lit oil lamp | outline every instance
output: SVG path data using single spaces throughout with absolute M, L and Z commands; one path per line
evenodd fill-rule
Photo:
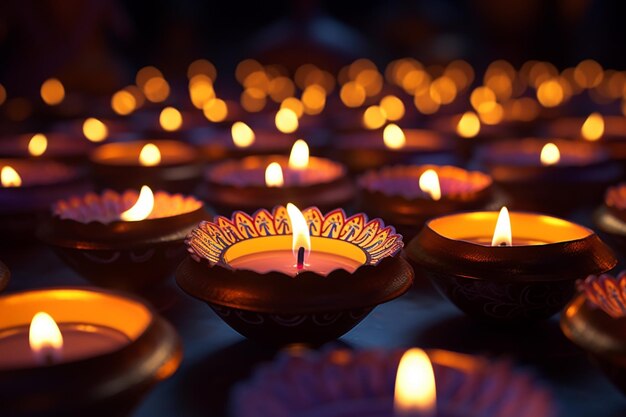
M 191 142 L 199 148 L 205 160 L 209 162 L 218 162 L 230 158 L 240 158 L 252 155 L 268 155 L 287 152 L 292 145 L 293 141 L 293 137 L 279 132 L 266 129 L 257 129 L 253 130 L 249 125 L 241 121 L 237 121 L 228 129 L 216 129 L 199 132 L 190 138 Z
M 146 137 L 157 139 L 168 139 L 175 140 L 189 137 L 195 129 L 203 129 L 209 127 L 209 122 L 201 111 L 195 109 L 191 110 L 180 110 L 179 108 L 171 106 L 166 106 L 156 110 L 144 110 L 133 115 L 131 121 L 134 128 Z
M 69 163 L 79 163 L 83 162 L 87 154 L 92 150 L 94 146 L 91 142 L 59 132 L 50 132 L 45 134 L 41 133 L 28 133 L 0 139 L 0 157 L 17 158 L 52 159 Z
M 270 417 L 278 415 L 291 416 L 299 415 L 333 417 L 365 416 L 372 417 L 431 417 L 440 416 L 479 417 L 498 416 L 519 417 L 531 415 L 538 417 L 556 417 L 556 407 L 549 392 L 528 373 L 513 369 L 509 363 L 442 350 L 424 350 L 413 348 L 405 351 L 327 349 L 321 352 L 301 351 L 285 352 L 271 364 L 258 369 L 250 379 L 237 387 L 231 402 L 235 417 Z
M 601 146 L 607 149 L 612 159 L 618 161 L 626 168 L 626 117 L 620 116 L 608 116 L 595 112 L 590 114 L 585 118 L 560 118 L 551 123 L 547 128 L 548 133 L 561 137 L 573 139 L 579 139 L 592 142 L 596 142 Z
M 68 136 L 74 140 L 85 141 L 87 146 L 94 147 L 92 145 L 113 139 L 120 139 L 130 137 L 132 130 L 127 120 L 95 117 L 88 117 L 59 123 L 54 126 L 52 132 Z M 86 145 L 76 145 L 81 147 Z
M 186 235 L 206 214 L 202 203 L 193 197 L 159 191 L 155 193 L 145 185 L 139 193 L 132 191 L 121 193 L 108 190 L 100 194 L 88 194 L 69 198 L 55 203 L 50 218 L 40 228 L 39 235 L 42 240 L 51 245 L 62 259 L 82 276 L 100 286 L 138 291 L 148 291 L 169 277 L 184 255 L 183 241 Z
M 490 202 L 492 183 L 490 176 L 477 171 L 467 171 L 461 168 L 446 166 L 422 165 L 424 166 L 399 165 L 369 172 L 359 177 L 359 186 L 361 193 L 361 208 L 370 215 L 383 218 L 386 222 L 394 224 L 405 239 L 410 239 L 420 230 L 426 220 L 450 213 L 484 208 Z
M 401 236 L 396 234 L 393 227 L 384 225 L 380 219 L 370 220 L 362 213 L 348 217 L 340 208 L 324 214 L 316 206 L 300 212 L 294 205 L 276 207 L 272 212 L 262 209 L 251 215 L 236 211 L 231 218 L 217 216 L 212 222 L 203 222 L 190 233 L 186 242 L 190 256 L 180 266 L 176 274 L 178 284 L 187 293 L 206 302 L 234 329 L 246 337 L 274 345 L 301 342 L 318 344 L 340 337 L 361 321 L 375 306 L 395 298 L 407 291 L 413 280 L 413 271 L 399 253 L 403 245 Z
M 579 284 L 579 294 L 566 308 L 561 317 L 561 328 L 566 336 L 574 343 L 585 350 L 606 375 L 622 392 L 626 394 L 626 330 L 626 273 L 623 271 L 615 277 L 610 275 L 590 276 Z
M 90 158 L 94 171 L 96 182 L 100 189 L 111 188 L 117 190 L 124 190 L 128 188 L 138 188 L 142 185 L 148 185 L 154 188 L 174 192 L 181 192 L 188 193 L 192 192 L 201 179 L 202 167 L 194 148 L 181 142 L 169 140 L 155 140 L 151 141 L 138 141 L 106 144 L 99 147 L 92 152 Z
M 492 144 L 481 151 L 480 158 L 495 182 L 511 200 L 509 204 L 516 209 L 537 210 L 553 213 L 560 213 L 572 211 L 582 206 L 597 203 L 608 185 L 618 180 L 621 174 L 620 167 L 610 162 L 608 153 L 594 144 L 561 140 L 548 141 L 540 139 L 528 138 L 521 140 L 511 140 Z
M 442 158 L 452 159 L 454 152 L 454 144 L 452 140 L 439 134 L 435 131 L 415 129 L 403 129 L 393 123 L 387 125 L 383 130 L 367 131 L 345 134 L 338 138 L 335 146 L 338 159 L 344 163 L 353 172 L 361 172 L 377 168 L 381 166 L 402 163 L 415 163 L 425 159 Z
M 205 179 L 207 183 L 206 198 L 210 205 L 223 214 L 229 214 L 236 209 L 253 210 L 259 207 L 270 209 L 289 200 L 300 206 L 305 207 L 316 204 L 323 210 L 341 207 L 350 203 L 354 196 L 354 188 L 347 175 L 346 170 L 341 164 L 325 158 L 310 157 L 308 145 L 301 139 L 294 143 L 289 158 L 281 155 L 251 156 L 238 160 L 229 160 L 212 166 L 205 172 Z
M 20 241 L 28 240 L 32 236 L 38 215 L 47 211 L 50 205 L 59 198 L 63 198 L 75 194 L 89 191 L 90 187 L 85 179 L 85 173 L 81 170 L 52 161 L 17 159 L 0 159 L 0 231 Z
M 500 212 L 474 212 L 444 216 L 429 221 L 418 235 L 406 248 L 408 258 L 427 274 L 435 286 L 454 304 L 469 315 L 497 321 L 530 321 L 547 318 L 562 309 L 574 294 L 576 280 L 591 274 L 603 273 L 614 267 L 617 261 L 611 251 L 592 230 L 568 221 L 544 215 L 514 212 L 510 214 L 504 207 Z
M 171 325 L 154 313 L 148 305 L 138 299 L 113 292 L 74 288 L 60 288 L 16 293 L 0 297 L 0 309 L 11 312 L 0 317 L 0 400 L 5 414 L 12 415 L 44 416 L 55 415 L 77 416 L 94 414 L 94 410 L 103 415 L 125 415 L 156 384 L 172 375 L 178 367 L 181 360 L 182 352 L 179 339 Z

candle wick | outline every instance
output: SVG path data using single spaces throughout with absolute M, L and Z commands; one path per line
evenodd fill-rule
M 498 246 L 503 247 L 510 246 L 506 243 L 508 242 L 503 241 L 499 243 Z
M 297 259 L 297 269 L 300 270 L 304 269 L 304 259 L 305 249 L 304 247 L 300 247 L 298 250 Z

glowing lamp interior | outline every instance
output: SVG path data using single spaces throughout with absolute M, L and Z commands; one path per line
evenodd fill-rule
M 583 124 L 581 128 L 581 134 L 583 138 L 589 141 L 594 141 L 598 140 L 603 136 L 605 128 L 604 120 L 601 114 L 594 112 L 589 115 Z
M 395 386 L 394 405 L 395 416 L 398 417 L 421 416 L 421 417 L 434 416 L 436 412 L 436 388 L 434 372 L 431 362 L 427 354 L 422 349 L 414 348 L 405 352 L 401 359 L 398 367 Z
M 542 165 L 547 166 L 553 165 L 557 164 L 560 160 L 560 152 L 558 147 L 553 143 L 547 143 L 541 150 L 540 158 Z
M 383 138 L 385 146 L 391 149 L 397 150 L 402 148 L 405 146 L 406 140 L 405 134 L 399 126 L 395 124 L 390 124 L 385 127 L 383 134 Z
M 238 121 L 233 124 L 231 128 L 231 133 L 233 141 L 236 146 L 240 148 L 245 148 L 250 146 L 254 143 L 255 139 L 255 135 L 253 130 L 246 124 Z
M 99 120 L 95 118 L 87 118 L 83 124 L 83 133 L 85 137 L 89 140 L 93 142 L 99 142 L 103 141 L 107 138 L 108 134 L 108 129 L 104 123 Z
M 142 166 L 154 166 L 158 165 L 161 161 L 161 153 L 158 147 L 151 143 L 147 143 L 149 144 L 144 145 L 139 155 L 139 161 Z
M 149 187 L 144 185 L 141 189 L 140 194 L 137 201 L 132 207 L 125 211 L 120 215 L 120 218 L 125 221 L 138 221 L 146 219 L 151 213 L 154 207 L 154 196 L 152 191 Z
M 39 363 L 46 364 L 57 362 L 61 359 L 63 344 L 63 337 L 57 324 L 51 316 L 44 312 L 39 312 L 34 315 L 29 328 L 29 344 L 33 354 Z
M 48 141 L 45 135 L 38 133 L 33 136 L 30 140 L 28 144 L 28 151 L 30 155 L 35 157 L 40 156 L 44 154 L 46 150 L 48 145 Z
M 288 203 L 286 207 L 290 223 L 293 236 L 292 239 L 292 251 L 296 260 L 297 269 L 304 269 L 307 264 L 306 262 L 311 250 L 311 241 L 307 222 L 302 213 L 294 204 Z
M 0 181 L 3 187 L 20 187 L 22 184 L 22 180 L 20 176 L 14 168 L 10 166 L 4 166 L 0 172 Z
M 512 246 L 512 238 L 511 223 L 509 213 L 507 207 L 503 206 L 500 211 L 497 220 L 493 236 L 491 246 Z
M 300 139 L 294 143 L 291 150 L 288 164 L 291 169 L 299 170 L 306 169 L 309 163 L 309 148 L 307 143 L 304 140 Z
M 419 179 L 419 186 L 422 191 L 430 195 L 433 200 L 437 201 L 441 199 L 441 192 L 440 183 L 438 175 L 436 171 L 432 169 L 429 169 L 422 173 Z
M 295 132 L 299 128 L 299 123 L 297 114 L 292 110 L 288 108 L 280 108 L 276 114 L 275 119 L 275 125 L 279 131 L 286 134 Z
M 181 115 L 180 111 L 173 107 L 165 107 L 161 112 L 159 118 L 159 122 L 162 128 L 167 131 L 174 131 L 178 130 L 181 126 L 183 122 L 182 113 Z
M 281 187 L 284 185 L 284 181 L 282 169 L 279 163 L 275 162 L 271 162 L 267 167 L 265 171 L 265 182 L 267 187 Z
M 476 136 L 480 131 L 481 126 L 480 121 L 478 117 L 474 112 L 469 111 L 463 114 L 456 127 L 456 131 L 459 136 L 466 138 L 471 138 Z

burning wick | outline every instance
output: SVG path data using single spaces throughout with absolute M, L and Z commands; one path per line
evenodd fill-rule
M 297 257 L 297 269 L 299 270 L 303 270 L 304 268 L 304 263 L 305 249 L 304 247 L 300 247 L 298 250 Z

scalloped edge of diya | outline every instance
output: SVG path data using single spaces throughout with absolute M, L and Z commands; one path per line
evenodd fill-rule
M 337 170 L 336 174 L 321 182 L 315 182 L 308 184 L 296 184 L 279 187 L 268 187 L 264 185 L 245 185 L 224 183 L 220 179 L 225 177 L 225 173 L 219 172 L 227 168 L 234 170 L 246 167 L 247 161 L 258 160 L 258 167 L 263 167 L 263 172 L 268 163 L 284 161 L 280 166 L 286 166 L 288 158 L 283 155 L 255 155 L 237 160 L 228 160 L 207 168 L 204 176 L 207 189 L 205 198 L 210 205 L 220 210 L 231 212 L 238 209 L 253 210 L 259 207 L 271 209 L 277 205 L 284 204 L 289 201 L 300 207 L 318 206 L 324 210 L 329 210 L 349 204 L 355 197 L 356 191 L 344 165 L 329 159 L 310 156 L 310 160 L 316 160 L 324 162 Z
M 17 297 L 26 293 L 61 290 L 78 291 L 87 291 L 114 297 L 121 297 L 142 307 L 151 315 L 146 328 L 130 343 L 111 352 L 97 357 L 92 357 L 40 367 L 28 367 L 0 370 L 0 401 L 10 414 L 17 412 L 19 416 L 29 403 L 27 415 L 49 415 L 50 407 L 63 415 L 84 415 L 88 410 L 91 415 L 98 409 L 97 415 L 124 415 L 137 404 L 144 395 L 157 383 L 169 377 L 178 369 L 183 355 L 181 341 L 173 326 L 163 318 L 146 302 L 138 297 L 123 292 L 87 287 L 60 287 L 14 293 L 3 297 Z M 44 404 L 48 411 L 39 409 Z M 79 392 L 83 394 L 77 398 L 74 394 Z
M 354 351 L 330 348 L 320 352 L 307 351 L 282 354 L 272 362 L 259 366 L 248 380 L 237 384 L 230 399 L 230 406 L 237 417 L 267 417 L 281 415 L 314 417 L 377 416 L 392 416 L 395 380 L 398 366 L 404 350 L 368 350 Z M 509 361 L 488 359 L 439 349 L 428 349 L 427 353 L 432 363 L 437 387 L 437 415 L 482 416 L 492 415 L 554 417 L 557 409 L 550 391 L 536 381 L 533 374 L 513 368 Z
M 408 163 L 412 158 L 427 155 L 454 155 L 456 148 L 452 138 L 433 130 L 409 128 L 403 129 L 406 139 L 405 145 L 399 149 L 391 149 L 385 146 L 383 139 L 383 133 L 382 129 L 346 133 L 337 135 L 333 152 L 351 171 L 362 172 L 385 165 Z M 373 138 L 362 140 L 368 136 Z M 418 138 L 412 137 L 419 134 Z
M 2 262 L 0 260 L 0 291 L 4 290 L 7 286 L 9 282 L 11 275 L 9 268 Z
M 427 219 L 453 212 L 469 210 L 483 207 L 492 197 L 492 181 L 489 176 L 479 171 L 470 171 L 450 165 L 439 166 L 435 165 L 396 165 L 369 171 L 358 178 L 358 185 L 361 192 L 361 203 L 364 211 L 381 217 L 397 226 L 410 226 L 414 229 L 420 228 Z M 385 188 L 387 183 L 399 180 L 413 180 L 417 187 L 421 174 L 430 169 L 437 171 L 442 190 L 441 200 L 434 201 L 426 192 L 399 189 L 395 190 L 389 190 Z M 458 191 L 443 193 L 444 181 L 458 182 Z M 470 184 L 464 187 L 460 184 Z
M 452 218 L 463 214 L 453 214 L 434 219 L 426 223 L 420 234 L 409 243 L 405 250 L 410 259 L 426 268 L 442 274 L 453 275 L 469 279 L 490 280 L 496 282 L 535 282 L 579 279 L 588 275 L 602 273 L 611 269 L 618 263 L 608 245 L 603 243 L 593 230 L 577 225 L 588 232 L 586 236 L 578 239 L 537 245 L 521 245 L 495 249 L 491 246 L 479 244 L 460 239 L 453 239 L 443 236 L 431 227 L 431 223 L 439 219 Z M 534 215 L 533 213 L 515 212 L 510 215 Z M 572 223 L 551 216 L 541 215 L 547 218 Z M 472 214 L 492 213 L 490 212 L 477 212 Z
M 39 235 L 44 241 L 60 246 L 76 247 L 86 249 L 129 248 L 184 239 L 188 232 L 206 217 L 207 213 L 203 203 L 194 197 L 158 191 L 154 195 L 154 207 L 148 218 L 140 221 L 124 221 L 119 218 L 120 214 L 131 207 L 138 200 L 139 194 L 136 190 L 128 190 L 123 193 L 107 190 L 101 193 L 89 193 L 60 200 L 53 204 L 49 218 L 39 230 Z
M 598 276 L 590 276 L 579 284 L 580 293 L 567 306 L 561 316 L 560 323 L 561 330 L 569 340 L 590 354 L 606 375 L 622 392 L 626 394 L 626 336 L 626 318 L 624 300 L 624 285 L 626 285 L 626 271 L 622 271 L 617 277 L 605 274 Z
M 295 277 L 276 271 L 263 274 L 244 269 L 232 269 L 223 258 L 226 249 L 239 242 L 261 236 L 290 234 L 290 223 L 280 221 L 287 218 L 285 206 L 277 206 L 272 213 L 264 209 L 259 210 L 251 216 L 241 211 L 235 212 L 230 219 L 222 216 L 217 216 L 212 223 L 203 222 L 191 232 L 186 241 L 190 257 L 182 263 L 176 275 L 179 286 L 190 295 L 212 304 L 225 307 L 270 314 L 308 314 L 370 308 L 398 297 L 407 291 L 413 282 L 413 271 L 406 261 L 399 256 L 403 245 L 401 236 L 396 234 L 393 226 L 387 226 L 379 219 L 368 220 L 364 213 L 349 217 L 339 208 L 323 215 L 315 206 L 302 211 L 305 217 L 312 216 L 320 226 L 311 235 L 343 240 L 354 244 L 366 253 L 367 262 L 351 273 L 343 269 L 337 269 L 324 276 L 311 271 L 304 271 Z M 335 215 L 342 217 L 343 223 L 328 236 L 321 233 L 324 222 L 334 220 Z M 258 219 L 264 219 L 271 229 L 256 226 Z M 350 232 L 352 224 L 360 228 L 359 233 Z

